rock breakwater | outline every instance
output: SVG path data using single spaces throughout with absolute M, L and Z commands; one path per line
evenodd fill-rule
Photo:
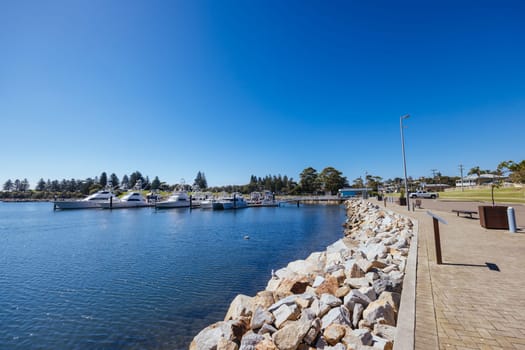
M 270 350 L 323 349 L 328 350 L 375 349 L 392 350 L 396 332 L 397 318 L 404 275 L 410 243 L 413 236 L 413 223 L 407 218 L 381 209 L 377 206 L 360 200 L 346 201 L 347 216 L 343 238 L 328 246 L 325 251 L 312 253 L 307 259 L 290 262 L 288 266 L 275 272 L 264 290 L 253 297 L 238 295 L 231 304 L 224 320 L 203 329 L 192 341 L 189 350 Z

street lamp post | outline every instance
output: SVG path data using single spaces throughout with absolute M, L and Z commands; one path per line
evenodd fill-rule
M 403 120 L 409 118 L 410 116 L 411 115 L 407 114 L 400 117 L 400 126 L 401 134 L 402 148 L 403 162 L 404 170 L 405 188 L 406 200 L 407 208 L 410 212 L 409 198 L 408 187 L 407 173 L 406 164 L 405 150 L 404 139 Z

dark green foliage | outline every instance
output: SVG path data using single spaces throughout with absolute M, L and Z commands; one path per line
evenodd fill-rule
M 209 188 L 208 187 L 207 181 L 204 172 L 198 171 L 196 178 L 194 180 L 193 186 L 196 187 L 197 187 L 202 190 Z
M 136 184 L 139 179 L 142 183 L 144 188 L 144 185 L 146 181 L 145 179 L 139 171 L 136 171 L 132 173 L 129 178 L 129 188 L 133 188 Z
M 301 191 L 304 193 L 311 194 L 315 193 L 321 190 L 321 184 L 319 181 L 319 175 L 317 172 L 317 170 L 312 167 L 308 167 L 302 171 L 300 175 L 300 179 L 299 183 L 301 187 Z
M 3 188 L 3 190 L 6 191 L 12 191 L 14 186 L 14 185 L 11 179 L 9 179 L 4 183 Z
M 337 194 L 338 190 L 348 186 L 348 182 L 346 178 L 342 176 L 342 172 L 341 172 L 336 169 L 332 167 L 326 167 L 319 175 L 319 181 L 322 185 L 323 191 L 329 191 L 333 195 Z
M 42 179 L 44 178 L 40 178 L 40 180 L 39 180 L 35 189 L 37 191 L 43 191 L 45 190 L 46 182 Z
M 151 190 L 158 190 L 161 184 L 161 183 L 158 177 L 156 176 L 152 182 L 151 185 Z
M 111 186 L 114 187 L 118 187 L 119 185 L 119 179 L 115 173 L 112 173 L 110 176 Z
M 517 183 L 525 183 L 525 160 L 520 161 L 522 162 L 516 163 L 510 159 L 509 161 L 505 161 L 501 162 L 498 166 L 498 171 L 502 173 L 505 172 L 509 172 L 509 177 L 512 182 Z
M 120 185 L 124 188 L 128 188 L 130 187 L 130 183 L 129 178 L 127 175 L 124 175 L 122 179 L 122 181 Z
M 99 183 L 103 188 L 106 187 L 107 183 L 107 176 L 106 172 L 102 172 L 102 174 L 101 174 L 99 179 Z

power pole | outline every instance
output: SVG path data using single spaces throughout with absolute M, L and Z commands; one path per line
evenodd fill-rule
M 436 175 L 437 171 L 437 169 L 431 169 L 432 175 L 432 180 L 435 182 Z
M 461 177 L 461 188 L 462 192 L 464 191 L 463 176 L 463 169 L 464 169 L 462 164 L 459 165 L 459 166 Z

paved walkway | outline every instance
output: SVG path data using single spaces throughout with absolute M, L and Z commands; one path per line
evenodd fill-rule
M 405 208 L 392 203 L 387 204 L 388 208 L 419 220 L 419 238 L 416 292 L 416 315 L 415 350 L 448 349 L 525 349 L 525 205 L 515 205 L 518 227 L 522 230 L 515 235 L 503 230 L 489 230 L 480 226 L 479 220 L 459 217 L 450 210 L 476 208 L 479 203 L 465 203 L 423 200 L 422 208 L 410 213 Z M 432 219 L 427 213 L 427 209 L 446 220 L 448 224 L 440 224 L 442 255 L 443 265 L 436 265 Z M 488 264 L 492 264 L 500 271 L 489 269 Z

